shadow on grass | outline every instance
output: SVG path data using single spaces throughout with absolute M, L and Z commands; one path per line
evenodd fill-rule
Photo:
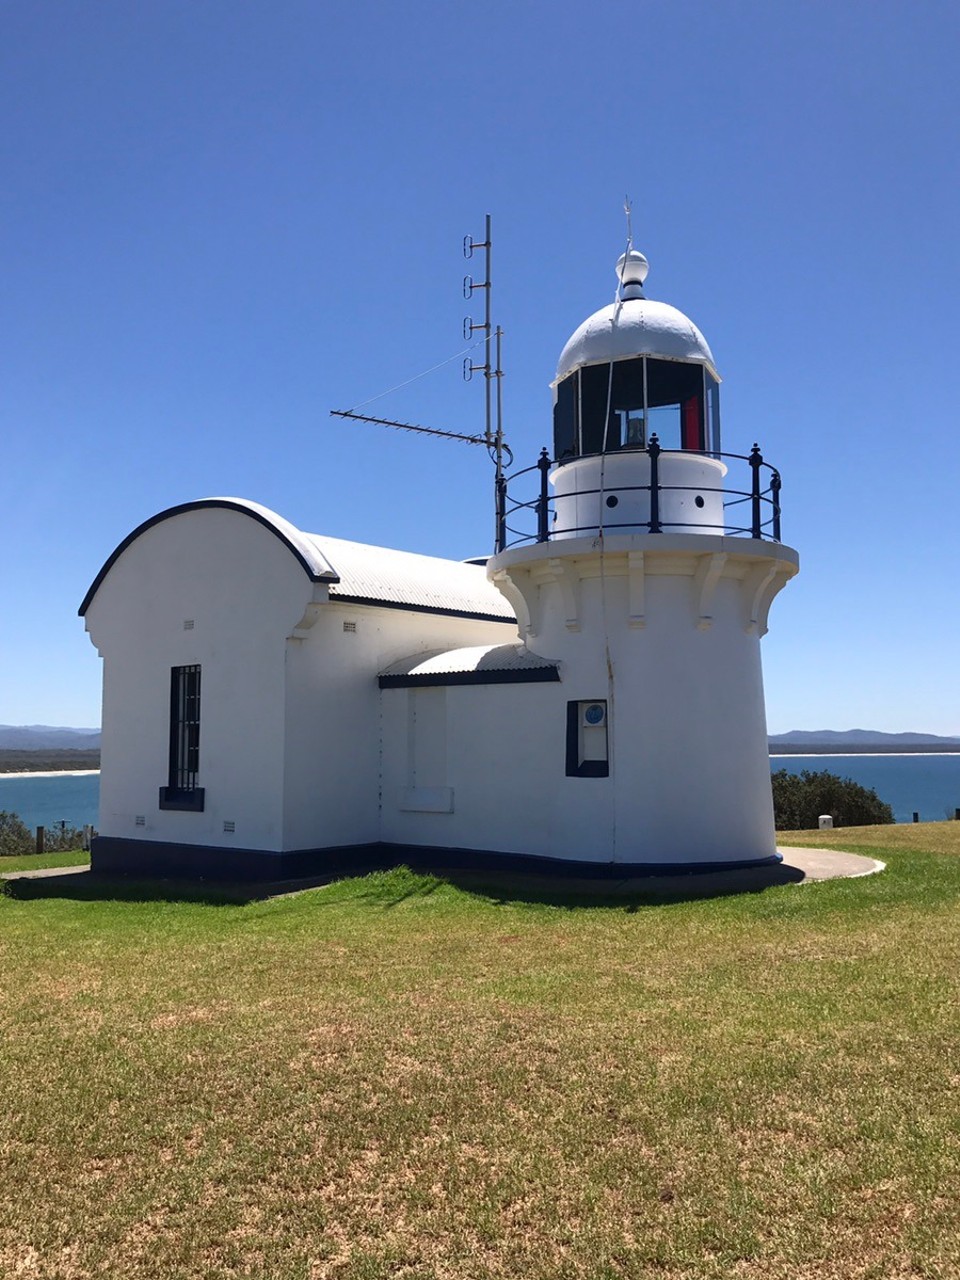
M 521 903 L 570 909 L 601 908 L 635 911 L 644 906 L 663 905 L 753 893 L 804 879 L 798 868 L 782 864 L 729 871 L 621 879 L 608 875 L 592 879 L 570 874 L 505 873 L 490 869 L 470 870 L 416 861 L 412 866 L 407 863 L 358 870 L 357 875 L 346 877 L 340 872 L 305 879 L 274 882 L 230 882 L 147 879 L 101 875 L 86 870 L 13 878 L 3 881 L 1 892 L 18 901 L 64 899 L 77 901 L 180 902 L 239 907 L 317 888 L 329 888 L 331 893 L 316 901 L 318 906 L 334 906 L 350 902 L 393 909 L 413 900 L 425 900 L 448 886 L 475 899 L 500 906 Z
M 98 902 L 112 901 L 137 903 L 156 902 L 182 902 L 239 906 L 273 897 L 280 891 L 276 887 L 253 884 L 246 885 L 197 881 L 144 880 L 133 878 L 102 876 L 87 871 L 80 873 L 10 878 L 0 883 L 0 891 L 7 897 L 21 901 L 52 899 Z
M 456 870 L 440 872 L 446 881 L 461 891 L 501 905 L 522 903 L 571 909 L 612 908 L 633 912 L 643 907 L 674 904 L 760 892 L 773 887 L 803 881 L 803 873 L 793 867 L 779 865 L 737 871 L 610 879 L 561 878 L 530 874 L 506 876 Z
M 574 909 L 605 908 L 633 911 L 643 907 L 695 901 L 760 892 L 773 887 L 801 882 L 805 875 L 796 867 L 782 864 L 732 871 L 624 878 L 608 874 L 589 878 L 567 872 L 507 872 L 492 868 L 469 869 L 416 859 L 364 877 L 342 879 L 331 886 L 331 900 L 360 902 L 390 910 L 412 899 L 424 899 L 447 887 L 482 902 L 498 906 L 525 904 Z

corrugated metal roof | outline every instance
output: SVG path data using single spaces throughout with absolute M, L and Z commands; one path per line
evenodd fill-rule
M 455 613 L 513 622 L 514 613 L 500 591 L 488 581 L 483 567 L 439 558 L 358 543 L 316 534 L 304 534 L 338 576 L 339 581 L 330 585 L 330 598 L 391 605 L 447 613 Z
M 454 673 L 489 671 L 520 671 L 540 669 L 557 669 L 558 663 L 530 652 L 520 641 L 510 644 L 465 647 L 451 650 L 440 650 L 408 656 L 389 666 L 380 675 L 384 677 L 403 676 L 430 676 Z

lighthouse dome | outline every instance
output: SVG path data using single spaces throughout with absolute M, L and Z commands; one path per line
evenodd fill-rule
M 632 250 L 617 262 L 620 298 L 599 310 L 581 324 L 566 343 L 559 359 L 556 380 L 560 381 L 579 368 L 644 355 L 662 359 L 695 362 L 705 365 L 716 376 L 713 356 L 706 339 L 694 323 L 674 306 L 643 297 L 642 285 L 647 273 L 647 261 L 641 253 Z

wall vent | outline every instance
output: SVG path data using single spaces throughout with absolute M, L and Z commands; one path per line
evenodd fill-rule
M 139 827 L 145 827 L 146 823 L 144 815 L 136 815 L 135 818 L 135 825 Z
M 192 619 L 188 619 L 183 621 L 183 630 L 188 631 L 193 630 L 196 622 Z
M 356 633 L 357 629 L 357 625 L 355 621 L 344 621 L 343 626 L 343 631 L 347 633 Z
M 235 821 L 231 821 L 225 820 L 223 823 L 223 829 L 224 833 L 235 833 Z

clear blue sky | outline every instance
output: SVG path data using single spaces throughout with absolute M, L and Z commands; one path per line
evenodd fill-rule
M 529 461 L 550 437 L 550 378 L 568 333 L 612 295 L 625 191 L 633 197 L 635 240 L 652 261 L 647 293 L 683 308 L 706 333 L 724 377 L 724 446 L 744 452 L 756 438 L 783 473 L 784 536 L 802 555 L 802 574 L 776 602 L 764 647 L 769 727 L 916 729 L 960 735 L 957 390 L 960 188 L 957 178 L 960 10 L 955 2 L 790 3 L 662 0 L 602 3 L 244 0 L 7 0 L 0 10 L 0 214 L 2 623 L 0 646 L 0 723 L 98 724 L 100 668 L 75 609 L 103 560 L 130 529 L 164 506 L 218 493 L 255 498 L 308 530 L 459 558 L 490 550 L 490 472 L 478 450 L 331 420 L 328 409 L 353 405 L 454 353 L 462 345 L 461 238 L 495 217 L 495 314 L 506 330 L 504 396 L 509 440 Z M 457 362 L 379 404 L 385 413 L 470 431 L 482 424 L 481 384 L 462 385 Z

